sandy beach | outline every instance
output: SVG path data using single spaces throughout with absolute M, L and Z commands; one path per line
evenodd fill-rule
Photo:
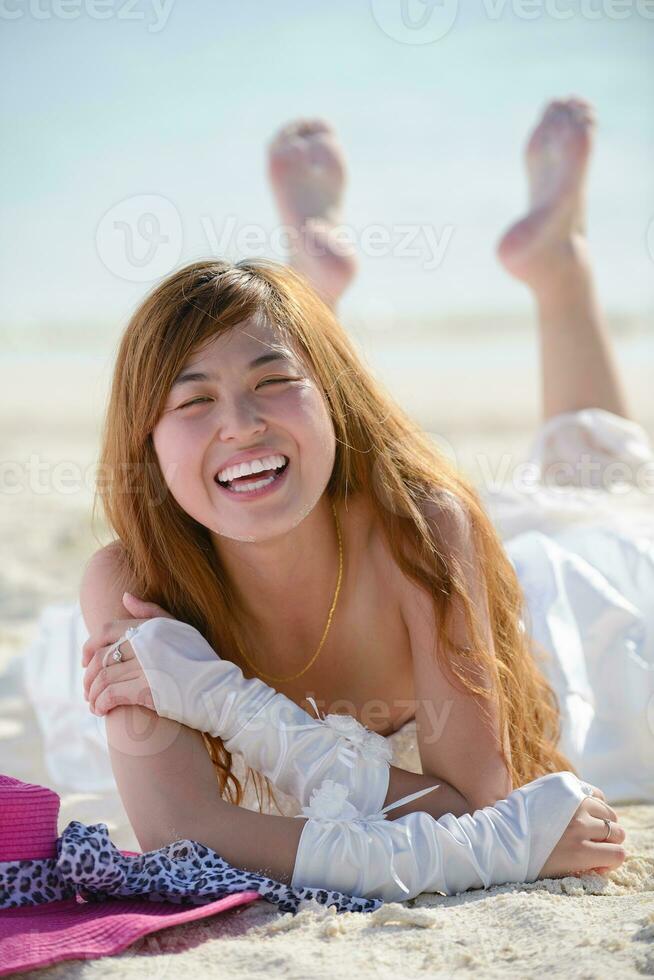
M 654 974 L 654 806 L 633 804 L 617 808 L 627 832 L 627 861 L 614 873 L 498 887 L 451 898 L 424 895 L 406 905 L 388 904 L 373 914 L 335 913 L 308 902 L 297 916 L 283 915 L 264 901 L 200 922 L 161 931 L 136 943 L 121 955 L 94 961 L 71 961 L 29 975 L 36 977 L 169 977 L 207 975 L 241 979 L 265 972 L 269 978 L 332 978 L 346 971 L 363 978 L 448 977 L 456 970 L 492 977 L 616 978 Z M 23 689 L 22 656 L 37 634 L 39 615 L 48 604 L 74 602 L 85 561 L 110 536 L 100 520 L 92 527 L 93 480 L 100 427 L 110 375 L 113 337 L 85 350 L 65 342 L 48 354 L 16 346 L 9 352 L 0 401 L 4 474 L 0 516 L 5 559 L 0 570 L 0 772 L 53 787 L 61 796 L 60 832 L 70 819 L 107 823 L 116 846 L 138 849 L 119 799 L 112 792 L 81 793 L 56 784 L 45 764 L 43 741 L 37 717 Z M 506 454 L 516 463 L 524 456 L 539 420 L 539 383 L 534 334 L 529 326 L 490 334 L 479 324 L 403 334 L 399 328 L 359 337 L 368 361 L 395 396 L 477 482 Z M 614 328 L 618 353 L 628 384 L 633 414 L 654 438 L 654 403 L 651 398 L 654 352 L 650 333 L 638 326 Z

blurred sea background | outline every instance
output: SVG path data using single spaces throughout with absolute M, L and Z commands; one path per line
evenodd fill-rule
M 632 399 L 632 412 L 654 436 L 654 329 L 654 197 L 653 160 L 654 4 L 612 0 L 437 3 L 412 0 L 357 2 L 166 2 L 16 0 L 0 12 L 4 76 L 0 104 L 4 141 L 0 243 L 0 338 L 4 371 L 0 399 L 3 481 L 0 524 L 7 560 L 0 568 L 2 635 L 12 645 L 31 630 L 42 604 L 75 598 L 85 560 L 99 544 L 89 522 L 98 439 L 117 341 L 133 310 L 154 283 L 176 266 L 207 255 L 285 257 L 265 170 L 266 144 L 278 126 L 296 117 L 323 116 L 334 124 L 345 147 L 350 173 L 343 220 L 359 257 L 361 272 L 339 310 L 369 366 L 408 410 L 475 480 L 503 457 L 517 463 L 524 457 L 541 417 L 537 333 L 528 290 L 505 275 L 493 255 L 497 237 L 525 208 L 527 191 L 522 156 L 526 136 L 549 98 L 580 94 L 595 103 L 599 122 L 589 190 L 589 233 L 599 291 Z

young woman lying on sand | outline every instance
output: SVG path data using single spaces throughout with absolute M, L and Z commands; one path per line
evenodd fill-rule
M 624 832 L 601 790 L 578 781 L 557 745 L 559 717 L 553 690 L 536 665 L 524 627 L 521 585 L 475 489 L 380 387 L 359 359 L 332 310 L 354 273 L 353 261 L 330 242 L 329 230 L 339 219 L 344 164 L 333 133 L 324 123 L 298 123 L 282 131 L 271 148 L 271 175 L 283 218 L 306 244 L 294 261 L 300 274 L 274 263 L 201 261 L 173 273 L 148 296 L 129 323 L 119 350 L 104 434 L 101 472 L 111 475 L 99 492 L 117 541 L 95 554 L 85 570 L 80 601 L 90 637 L 84 648 L 85 690 L 91 710 L 104 714 L 113 770 L 130 821 L 144 850 L 189 837 L 210 846 L 233 864 L 287 881 L 398 898 L 427 889 L 445 890 L 511 880 L 615 869 L 625 860 Z M 584 185 L 594 119 L 588 104 L 574 99 L 549 105 L 527 148 L 532 210 L 501 240 L 500 258 L 535 293 L 540 317 L 545 418 L 593 405 L 626 417 L 625 401 L 596 303 L 584 237 Z M 306 804 L 302 820 L 242 809 L 242 787 L 231 770 L 232 751 L 242 751 L 248 765 Z M 391 767 L 376 736 L 389 735 L 406 719 L 407 700 L 414 705 L 422 775 Z M 395 888 L 390 856 L 409 851 L 416 865 L 455 862 L 472 849 L 477 872 L 432 879 L 413 868 Z M 346 698 L 349 714 L 316 721 L 310 696 L 331 708 Z M 360 864 L 354 881 L 335 868 L 347 846 Z M 541 850 L 537 868 L 517 859 L 530 847 Z M 402 799 L 386 820 L 360 821 Z M 342 837 L 356 826 L 367 828 L 356 847 Z M 252 476 L 233 467 L 259 459 Z M 385 874 L 370 871 L 383 851 Z

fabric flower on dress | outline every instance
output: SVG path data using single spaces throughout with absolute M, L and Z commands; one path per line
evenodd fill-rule
M 371 731 L 352 716 L 343 714 L 330 714 L 321 718 L 314 698 L 308 698 L 316 713 L 319 722 L 329 728 L 338 736 L 348 740 L 351 747 L 359 751 L 360 756 L 369 761 L 379 760 L 390 763 L 392 756 L 392 749 L 385 737 Z M 352 757 L 350 764 L 353 765 L 356 757 Z
M 369 730 L 355 719 L 350 716 L 331 714 L 324 719 L 324 723 L 339 734 L 347 738 L 354 746 L 358 748 L 363 756 L 370 760 L 378 759 L 382 761 L 390 762 L 392 758 L 392 750 L 385 737 Z
M 338 822 L 356 819 L 361 817 L 360 811 L 348 799 L 349 792 L 347 786 L 330 779 L 325 779 L 311 794 L 309 805 L 304 807 L 301 813 L 295 816 L 310 818 L 317 821 Z

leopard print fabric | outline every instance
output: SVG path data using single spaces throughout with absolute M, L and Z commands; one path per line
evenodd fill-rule
M 137 897 L 155 901 L 201 905 L 234 893 L 257 891 L 261 897 L 278 906 L 281 912 L 297 913 L 301 900 L 312 899 L 326 906 L 335 906 L 337 911 L 373 911 L 382 905 L 381 900 L 352 897 L 335 891 L 311 888 L 293 888 L 264 876 L 232 867 L 214 851 L 193 840 L 178 840 L 165 847 L 133 856 L 123 855 L 111 841 L 106 824 L 86 825 L 77 821 L 71 821 L 56 842 L 57 858 L 0 862 L 0 910 L 52 902 L 77 895 L 89 902 L 101 902 L 112 897 Z

